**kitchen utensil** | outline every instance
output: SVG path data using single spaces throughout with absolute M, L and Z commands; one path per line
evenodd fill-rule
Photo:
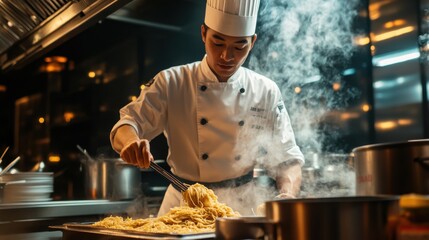
M 393 240 L 394 232 L 395 220 L 399 213 L 399 196 L 380 196 L 363 196 L 324 198 L 286 199 L 269 201 L 265 202 L 265 218 L 256 219 L 250 223 L 246 220 L 240 222 L 236 219 L 220 218 L 216 220 L 217 224 L 216 235 L 221 239 L 243 239 L 237 237 L 244 233 L 246 238 L 256 239 L 288 240 L 292 239 L 299 240 L 311 240 L 315 239 L 322 240 Z M 254 235 L 246 231 L 249 227 L 259 234 Z M 237 228 L 231 228 L 231 224 L 237 226 Z M 273 224 L 272 228 L 269 224 Z
M 113 178 L 112 183 L 113 181 L 112 198 L 114 200 L 121 200 L 132 199 L 136 197 L 141 191 L 141 174 L 140 169 L 121 160 L 115 163 L 115 171 L 112 178 Z
M 4 193 L 6 185 L 10 185 L 22 183 L 25 183 L 25 180 L 21 180 L 17 181 L 3 182 L 0 182 L 0 203 L 3 203 L 4 199 Z
M 121 158 L 101 158 L 96 160 L 84 161 L 82 163 L 82 170 L 84 182 L 84 194 L 87 199 L 112 199 L 119 200 L 135 198 L 140 192 L 141 174 L 139 168 L 125 163 Z
M 230 217 L 218 218 L 216 221 L 216 228 L 215 233 L 216 235 L 216 239 L 221 240 L 252 239 L 275 239 L 274 222 L 269 220 L 264 217 L 254 217 L 246 216 L 244 217 Z
M 89 161 L 94 161 L 94 159 L 90 156 L 86 150 L 87 149 L 83 149 L 80 145 L 77 145 L 77 147 L 86 157 Z
M 5 203 L 30 202 L 35 202 L 48 201 L 52 200 L 51 195 L 53 192 L 53 184 L 54 180 L 52 172 L 20 172 L 16 173 L 6 173 L 0 176 L 0 183 L 2 183 L 4 188 L 3 191 L 2 202 Z
M 9 149 L 9 145 L 4 151 L 0 158 L 0 164 L 2 162 L 3 158 L 8 150 Z
M 0 172 L 0 176 L 1 176 L 7 172 L 20 160 L 20 156 L 19 156 L 10 163 Z
M 358 147 L 352 150 L 354 157 L 354 161 L 356 188 L 356 195 L 368 195 L 387 194 L 400 195 L 412 193 L 425 194 L 429 194 L 429 139 L 421 139 L 419 140 L 411 140 L 403 142 L 382 143 L 378 144 L 368 145 Z
M 186 191 L 189 186 L 189 185 L 182 182 L 173 175 L 168 172 L 153 161 L 151 161 L 150 164 L 150 168 L 151 168 L 163 176 L 175 186 L 183 192 Z

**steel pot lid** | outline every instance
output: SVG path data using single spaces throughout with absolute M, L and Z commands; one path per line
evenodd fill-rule
M 354 196 L 332 197 L 323 197 L 305 198 L 285 199 L 281 199 L 266 201 L 265 204 L 269 204 L 286 203 L 284 204 L 291 203 L 301 203 L 310 204 L 315 203 L 313 204 L 336 203 L 351 203 L 368 202 L 391 201 L 399 201 L 400 197 L 401 196 L 389 195 L 371 195 L 365 196 L 361 195 L 363 196 Z
M 388 148 L 392 148 L 403 147 L 414 146 L 429 145 L 429 139 L 414 139 L 416 140 L 411 140 L 398 142 L 380 143 L 375 144 L 363 145 L 364 146 L 357 147 L 352 150 L 353 154 L 355 152 L 370 150 L 380 150 Z

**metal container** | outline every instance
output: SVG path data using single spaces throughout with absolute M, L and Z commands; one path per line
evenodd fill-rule
M 352 164 L 350 154 L 334 153 L 317 153 L 311 152 L 306 154 L 306 162 L 302 169 L 302 181 L 300 197 L 317 197 L 350 196 L 355 195 L 355 175 Z
M 399 197 L 393 196 L 375 196 L 363 197 L 355 196 L 353 197 L 323 198 L 291 199 L 287 199 L 265 202 L 265 208 L 266 214 L 265 218 L 260 218 L 258 226 L 258 220 L 252 221 L 246 225 L 246 219 L 241 222 L 234 219 L 226 218 L 221 218 L 217 220 L 216 236 L 222 239 L 238 239 L 242 236 L 253 239 L 298 240 L 363 240 L 389 240 L 393 239 L 395 222 L 394 220 L 399 211 Z M 236 229 L 231 227 L 236 225 Z
M 322 240 L 385 240 L 392 239 L 393 232 L 390 228 L 389 221 L 389 216 L 395 216 L 399 210 L 399 198 L 392 196 L 374 196 L 370 197 L 351 197 L 300 199 L 289 199 L 266 202 L 266 218 L 276 222 L 276 230 L 277 239 L 311 240 L 315 239 Z
M 141 189 L 140 185 L 141 179 L 141 172 L 137 167 L 127 164 L 122 159 L 116 158 L 111 159 L 102 159 L 92 160 L 86 159 L 83 163 L 83 169 L 85 181 L 84 180 L 85 190 L 85 197 L 88 199 L 107 199 L 122 200 L 135 198 L 140 193 Z
M 115 164 L 115 171 L 113 175 L 113 180 L 112 199 L 119 200 L 132 199 L 138 196 L 141 192 L 141 174 L 140 169 L 134 166 L 125 163 L 122 161 Z
M 42 201 L 48 201 L 52 200 L 51 195 L 53 192 L 53 185 L 54 181 L 52 172 L 20 172 L 16 173 L 7 173 L 0 176 L 0 202 L 5 203 L 31 202 Z
M 216 239 L 221 240 L 251 239 L 275 239 L 274 222 L 270 221 L 264 217 L 230 217 L 218 218 L 216 221 L 216 229 L 215 231 Z
M 411 193 L 429 194 L 429 139 L 423 139 L 421 140 L 412 140 L 404 142 L 375 144 L 358 147 L 353 149 L 355 174 L 356 176 L 356 195 L 365 195 L 388 194 L 399 195 Z

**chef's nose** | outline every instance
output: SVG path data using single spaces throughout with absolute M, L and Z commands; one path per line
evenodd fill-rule
M 229 47 L 225 47 L 222 52 L 221 54 L 221 58 L 225 61 L 229 61 L 233 59 L 234 58 L 233 49 L 232 49 Z

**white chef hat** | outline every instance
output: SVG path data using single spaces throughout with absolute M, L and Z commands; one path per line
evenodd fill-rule
M 207 0 L 206 6 L 205 23 L 208 27 L 216 31 L 229 36 L 250 36 L 255 34 L 257 18 L 260 0 Z

